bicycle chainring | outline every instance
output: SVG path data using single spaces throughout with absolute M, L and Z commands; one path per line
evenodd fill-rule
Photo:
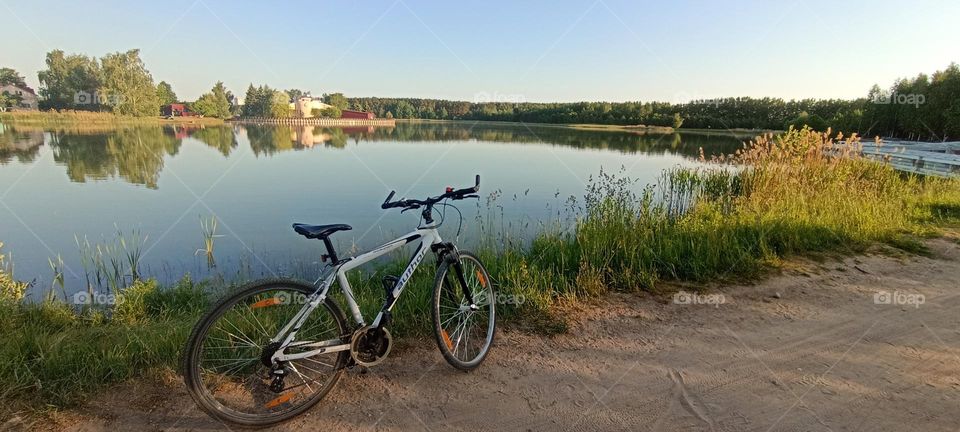
M 367 367 L 376 365 L 386 359 L 392 348 L 393 342 L 392 337 L 387 328 L 383 328 L 379 329 L 367 326 L 355 331 L 352 338 L 350 351 L 352 359 L 359 365 Z

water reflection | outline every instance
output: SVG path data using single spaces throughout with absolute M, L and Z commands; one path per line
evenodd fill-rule
M 43 142 L 43 132 L 40 130 L 19 130 L 16 128 L 0 124 L 0 164 L 7 164 L 14 158 L 23 163 L 33 162 L 39 153 L 39 149 Z
M 740 146 L 740 138 L 726 134 L 657 134 L 638 131 L 589 131 L 555 127 L 464 123 L 402 123 L 390 128 L 359 127 L 335 128 L 312 126 L 177 126 L 127 127 L 87 126 L 44 128 L 15 125 L 0 126 L 0 184 L 12 185 L 0 208 L 0 238 L 17 256 L 17 269 L 26 281 L 37 278 L 41 287 L 50 287 L 48 259 L 62 254 L 70 275 L 84 276 L 77 238 L 108 242 L 119 229 L 140 230 L 150 238 L 143 264 L 145 272 L 169 281 L 189 272 L 199 277 L 211 274 L 210 265 L 198 251 L 207 235 L 198 222 L 216 217 L 222 224 L 216 234 L 216 272 L 267 276 L 302 271 L 305 277 L 317 260 L 316 242 L 303 242 L 289 228 L 291 222 L 352 224 L 355 230 L 338 238 L 345 250 L 370 248 L 417 225 L 416 214 L 380 213 L 379 204 L 390 188 L 409 189 L 409 196 L 428 196 L 477 172 L 484 176 L 485 198 L 481 203 L 464 203 L 464 243 L 480 236 L 479 215 L 493 214 L 501 227 L 512 234 L 535 230 L 540 222 L 557 220 L 566 197 L 583 194 L 586 180 L 602 168 L 614 171 L 622 167 L 642 185 L 655 181 L 664 168 L 693 164 L 702 146 L 706 155 L 732 152 Z M 491 200 L 486 194 L 502 196 L 504 201 Z
M 117 176 L 130 183 L 142 185 L 155 190 L 164 162 L 163 155 L 175 156 L 183 142 L 168 130 L 157 128 L 122 129 L 106 134 L 96 134 L 84 135 L 55 132 L 51 133 L 49 143 L 52 148 L 55 161 L 66 166 L 67 174 L 72 181 L 83 183 L 89 179 L 100 180 Z
M 741 144 L 741 138 L 722 133 L 708 134 L 667 134 L 615 131 L 593 131 L 554 127 L 484 125 L 465 123 L 402 123 L 390 128 L 360 127 L 335 128 L 315 126 L 168 126 L 113 128 L 103 127 L 48 130 L 21 126 L 3 126 L 0 130 L 0 164 L 6 164 L 15 159 L 22 163 L 33 163 L 44 142 L 52 148 L 55 161 L 65 167 L 70 181 L 81 182 L 117 177 L 131 183 L 156 189 L 165 158 L 177 155 L 184 140 L 190 138 L 207 145 L 228 158 L 238 147 L 241 135 L 245 135 L 255 156 L 270 156 L 285 151 L 311 149 L 316 147 L 341 149 L 350 144 L 385 141 L 434 142 L 478 141 L 496 143 L 540 143 L 582 149 L 611 150 L 628 153 L 675 154 L 697 159 L 701 147 L 708 155 L 734 152 Z

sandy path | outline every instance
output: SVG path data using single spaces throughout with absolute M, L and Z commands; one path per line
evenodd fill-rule
M 486 430 L 832 431 L 955 431 L 960 430 L 960 246 L 950 240 L 930 241 L 935 258 L 868 256 L 822 264 L 804 263 L 754 286 L 724 287 L 725 303 L 718 306 L 684 305 L 644 295 L 616 294 L 583 309 L 581 321 L 565 336 L 543 338 L 517 332 L 503 332 L 486 364 L 472 374 L 458 372 L 446 365 L 430 340 L 418 341 L 367 374 L 350 373 L 328 397 L 306 415 L 281 425 L 275 430 Z M 90 404 L 81 414 L 63 414 L 55 425 L 36 425 L 76 431 L 111 430 L 219 430 L 227 428 L 200 413 L 177 382 L 172 385 L 127 385 Z M 882 291 L 925 295 L 925 302 L 918 307 L 874 303 L 874 293 Z

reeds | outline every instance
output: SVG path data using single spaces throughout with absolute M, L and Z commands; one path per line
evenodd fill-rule
M 60 254 L 58 254 L 55 259 L 51 258 L 48 258 L 48 263 L 53 274 L 50 290 L 48 290 L 47 301 L 56 301 L 55 288 L 59 287 L 60 292 L 63 296 L 63 301 L 67 302 L 68 300 L 65 288 L 64 269 L 64 262 Z
M 77 246 L 88 292 L 99 291 L 105 288 L 113 294 L 117 294 L 128 285 L 141 278 L 139 269 L 144 248 L 149 236 L 144 234 L 138 229 L 134 229 L 129 232 L 125 232 L 118 227 L 114 239 L 103 239 L 98 243 L 91 243 L 85 235 L 82 240 L 75 235 L 75 242 Z
M 218 220 L 216 215 L 212 215 L 208 218 L 200 217 L 200 224 L 205 248 L 196 250 L 196 254 L 203 252 L 207 258 L 207 263 L 209 268 L 215 267 L 214 252 L 214 245 L 215 239 L 223 236 L 217 234 Z

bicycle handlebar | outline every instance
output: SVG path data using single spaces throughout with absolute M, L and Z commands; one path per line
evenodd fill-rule
M 474 193 L 478 192 L 480 187 L 480 176 L 476 174 L 475 185 L 471 187 L 459 189 L 454 189 L 448 186 L 444 194 L 434 197 L 429 197 L 424 200 L 409 199 L 411 200 L 402 199 L 392 202 L 389 201 L 395 196 L 395 191 L 391 191 L 385 200 L 381 205 L 381 209 L 398 208 L 396 207 L 411 208 L 417 208 L 424 205 L 431 206 L 440 201 L 448 198 L 456 200 L 463 199 Z

